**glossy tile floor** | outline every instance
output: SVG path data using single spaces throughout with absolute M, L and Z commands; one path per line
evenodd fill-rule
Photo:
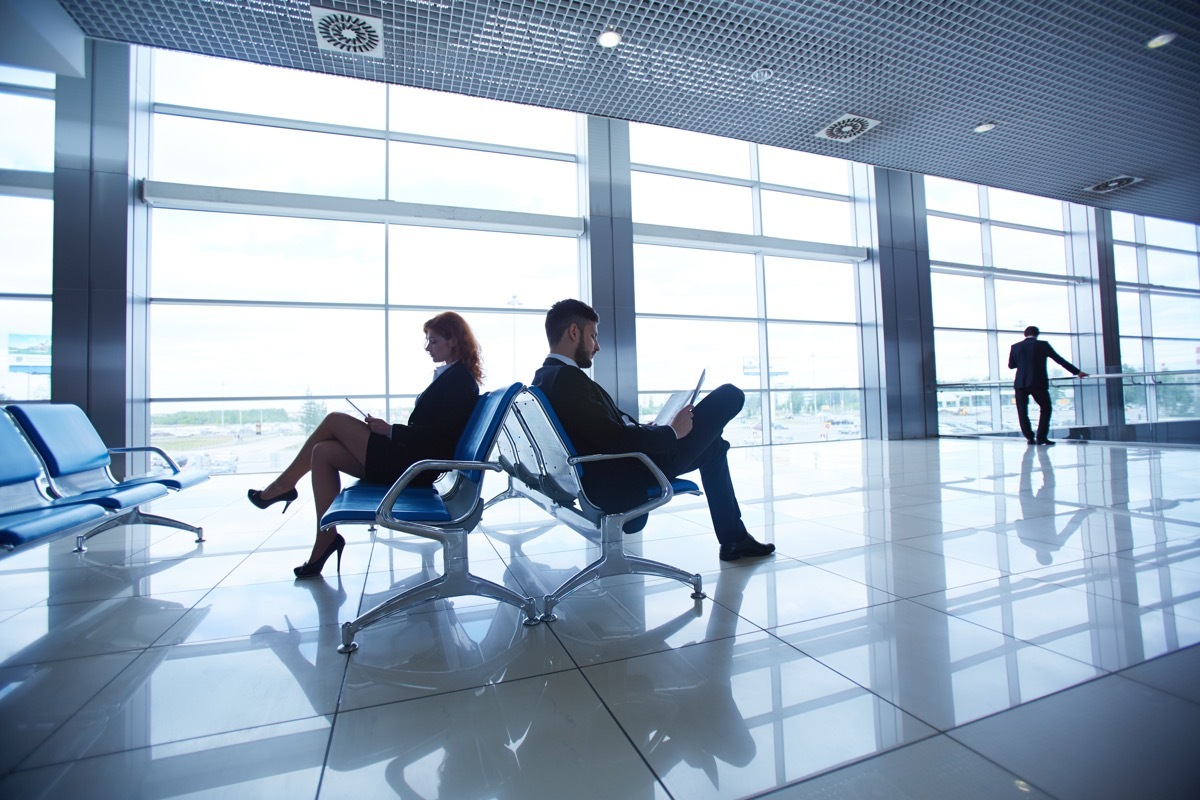
M 720 563 L 702 498 L 678 497 L 627 543 L 642 554 L 702 573 L 708 598 L 694 602 L 681 582 L 627 576 L 590 585 L 560 604 L 558 621 L 524 629 L 514 608 L 475 598 L 427 606 L 364 630 L 351 657 L 338 655 L 339 623 L 436 569 L 441 558 L 433 542 L 352 527 L 339 581 L 330 562 L 325 580 L 293 582 L 290 569 L 305 559 L 314 522 L 306 496 L 285 514 L 255 510 L 243 496 L 262 476 L 224 476 L 153 505 L 153 511 L 203 524 L 208 542 L 162 527 L 132 526 L 98 535 L 81 557 L 64 540 L 0 559 L 0 797 L 143 797 L 664 798 L 1160 798 L 1200 797 L 1200 496 L 1200 450 L 1091 443 L 1032 449 L 1015 440 L 944 439 L 906 442 L 839 442 L 732 451 L 731 456 L 748 523 L 757 537 L 779 545 L 775 559 Z M 581 536 L 554 524 L 526 501 L 508 500 L 489 511 L 471 549 L 473 570 L 540 597 L 597 555 Z

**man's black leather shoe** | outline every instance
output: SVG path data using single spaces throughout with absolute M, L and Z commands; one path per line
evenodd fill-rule
M 723 561 L 734 561 L 744 557 L 760 557 L 772 554 L 775 550 L 775 545 L 770 543 L 761 543 L 748 535 L 738 542 L 721 545 L 719 557 Z
M 1037 441 L 1036 444 L 1042 446 L 1053 446 L 1056 444 L 1053 440 L 1043 439 Z

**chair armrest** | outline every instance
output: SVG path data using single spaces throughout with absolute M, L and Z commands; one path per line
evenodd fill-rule
M 392 529 L 402 521 L 396 520 L 392 513 L 395 504 L 412 480 L 422 473 L 430 471 L 435 471 L 440 473 L 455 470 L 480 470 L 501 471 L 499 464 L 488 462 L 446 460 L 423 460 L 410 465 L 390 488 L 381 501 L 376 513 L 377 522 L 385 527 Z M 407 528 L 436 533 L 441 532 L 439 528 L 424 525 L 410 521 L 403 521 Z
M 139 446 L 141 447 L 108 448 L 108 453 L 112 454 L 142 452 L 151 452 L 160 456 L 169 466 L 175 474 L 178 474 L 181 470 L 174 460 L 164 451 L 160 448 L 152 446 Z
M 631 452 L 618 454 L 599 454 L 569 457 L 566 462 L 572 466 L 583 463 L 630 458 L 640 460 L 659 484 L 660 496 L 627 511 L 622 513 L 622 519 L 633 518 L 649 512 L 667 503 L 672 499 L 674 492 L 673 488 L 661 470 L 648 456 L 640 452 Z M 584 491 L 581 484 L 581 492 Z

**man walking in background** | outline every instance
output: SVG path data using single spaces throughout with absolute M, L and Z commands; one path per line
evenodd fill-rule
M 1017 370 L 1014 382 L 1014 391 L 1018 417 L 1021 430 L 1030 445 L 1055 445 L 1048 437 L 1052 407 L 1048 387 L 1047 358 L 1052 359 L 1076 377 L 1087 377 L 1088 373 L 1083 372 L 1060 356 L 1048 343 L 1038 340 L 1039 330 L 1036 326 L 1029 326 L 1024 331 L 1024 340 L 1011 346 L 1008 367 Z M 1036 439 L 1032 429 L 1028 411 L 1028 401 L 1031 396 L 1040 408 Z

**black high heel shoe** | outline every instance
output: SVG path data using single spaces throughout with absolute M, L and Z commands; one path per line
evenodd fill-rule
M 306 561 L 303 565 L 294 568 L 294 573 L 297 578 L 315 577 L 320 575 L 324 565 L 331 555 L 336 551 L 338 557 L 337 564 L 337 570 L 340 576 L 340 563 L 346 540 L 339 534 L 335 534 L 332 542 L 318 561 L 314 562 Z
M 286 492 L 282 493 L 268 500 L 263 498 L 261 490 L 248 489 L 247 496 L 249 501 L 259 509 L 267 509 L 272 505 L 280 501 L 286 501 L 282 512 L 285 513 L 292 502 L 298 498 L 298 491 L 294 488 Z

